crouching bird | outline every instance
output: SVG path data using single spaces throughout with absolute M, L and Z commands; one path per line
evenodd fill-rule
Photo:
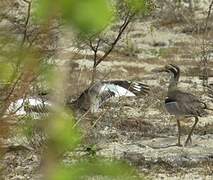
M 177 145 L 182 147 L 180 137 L 181 139 L 181 133 L 180 120 L 186 118 L 190 117 L 194 117 L 195 121 L 189 133 L 184 145 L 186 146 L 188 143 L 192 141 L 191 136 L 199 119 L 197 118 L 204 116 L 208 114 L 206 110 L 213 110 L 209 108 L 208 108 L 206 104 L 200 100 L 199 99 L 199 98 L 192 94 L 179 90 L 178 87 L 177 87 L 180 75 L 180 69 L 177 65 L 170 64 L 161 69 L 158 69 L 157 72 L 166 72 L 170 74 L 170 80 L 168 88 L 167 96 L 165 99 L 165 107 L 168 112 L 176 117 L 177 121 L 178 131 L 178 138 Z
M 40 116 L 38 115 L 43 115 L 49 112 L 52 106 L 52 104 L 49 100 L 45 99 L 43 94 L 38 94 L 38 96 L 34 97 L 36 96 L 25 98 L 21 98 L 16 101 L 11 103 L 7 110 L 6 114 L 8 114 L 12 115 L 12 114 L 20 116 L 24 116 L 28 114 L 29 116 L 29 114 L 36 118 Z
M 109 81 L 101 81 L 94 84 L 88 88 L 74 101 L 70 101 L 70 98 L 66 98 L 64 106 L 74 109 L 85 110 L 89 110 L 93 113 L 96 113 L 102 105 L 104 105 L 111 97 L 130 96 L 139 96 L 143 95 L 148 94 L 150 90 L 149 86 L 142 83 L 124 80 L 113 80 Z M 30 97 L 26 99 L 21 98 L 14 102 L 10 105 L 7 111 L 8 114 L 12 113 L 18 115 L 25 115 L 30 113 L 43 114 L 49 113 L 49 112 L 53 105 L 50 101 L 48 97 L 49 93 L 47 92 L 40 92 L 37 97 Z
M 73 105 L 78 108 L 81 109 L 86 110 L 90 110 L 92 114 L 93 113 L 96 113 L 102 105 L 103 106 L 111 97 L 130 96 L 139 96 L 143 95 L 148 94 L 150 90 L 149 86 L 140 82 L 136 82 L 124 80 L 112 80 L 108 81 L 101 81 L 94 84 L 85 90 L 76 100 L 72 102 L 68 102 L 68 104 Z

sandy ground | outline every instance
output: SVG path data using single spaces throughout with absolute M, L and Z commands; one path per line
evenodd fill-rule
M 192 137 L 192 144 L 186 147 L 171 146 L 177 142 L 177 128 L 175 118 L 169 115 L 164 108 L 164 98 L 165 98 L 169 79 L 166 74 L 154 74 L 152 70 L 170 63 L 179 65 L 181 69 L 181 76 L 179 86 L 182 90 L 194 93 L 206 101 L 209 105 L 213 107 L 213 102 L 203 90 L 202 82 L 199 78 L 199 72 L 201 53 L 201 45 L 202 41 L 201 36 L 191 33 L 182 33 L 187 24 L 179 23 L 174 24 L 171 26 L 159 26 L 159 19 L 154 20 L 149 18 L 145 20 L 140 20 L 132 25 L 127 34 L 125 34 L 115 49 L 106 60 L 99 65 L 97 69 L 97 79 L 119 79 L 138 80 L 151 86 L 151 92 L 147 97 L 113 99 L 98 113 L 82 119 L 81 126 L 85 129 L 90 129 L 88 138 L 87 140 L 88 144 L 95 144 L 99 150 L 96 153 L 103 156 L 127 160 L 131 164 L 135 166 L 138 170 L 148 178 L 155 179 L 206 179 L 208 180 L 213 179 L 213 112 L 209 112 L 209 116 L 201 118 Z M 72 40 L 69 32 L 65 32 L 61 40 L 61 45 L 57 61 L 60 66 L 65 66 L 70 68 L 70 83 L 68 88 L 72 88 L 70 95 L 77 96 L 88 85 L 93 63 L 92 58 L 92 53 L 89 49 L 79 50 L 72 46 Z M 18 152 L 16 153 L 8 153 L 5 157 L 3 161 L 6 166 L 4 171 L 5 175 L 5 179 L 39 179 L 37 172 L 39 165 L 40 158 L 37 154 L 31 153 Z M 187 135 L 194 121 L 193 119 L 181 121 L 182 131 L 182 143 L 186 139 Z M 212 70 L 213 66 L 213 55 L 209 52 L 209 75 L 213 76 Z M 91 125 L 98 119 L 96 126 L 91 129 Z M 213 78 L 209 77 L 209 82 L 213 82 Z M 100 56 L 104 52 L 99 52 Z
M 96 115 L 95 118 L 102 117 L 97 123 L 93 134 L 96 138 L 90 143 L 95 144 L 100 150 L 96 153 L 109 157 L 114 157 L 127 160 L 138 168 L 140 172 L 144 173 L 154 179 L 213 179 L 213 112 L 209 112 L 209 116 L 200 118 L 200 119 L 193 136 L 193 143 L 187 147 L 171 146 L 177 143 L 177 127 L 175 118 L 169 115 L 164 108 L 164 100 L 166 93 L 169 80 L 167 74 L 153 74 L 152 70 L 163 66 L 170 63 L 178 65 L 181 69 L 181 76 L 179 85 L 180 89 L 196 94 L 212 107 L 212 101 L 203 90 L 202 82 L 199 78 L 200 56 L 201 37 L 188 33 L 181 33 L 185 27 L 184 24 L 177 24 L 172 27 L 156 27 L 156 21 L 148 21 L 135 23 L 121 41 L 116 49 L 98 68 L 98 79 L 102 79 L 106 75 L 107 79 L 120 79 L 137 80 L 150 85 L 152 91 L 148 97 L 142 97 L 138 99 L 122 99 L 118 102 L 112 100 L 107 109 L 107 113 Z M 79 72 L 83 80 L 79 79 L 80 82 L 87 83 L 84 78 L 92 68 L 93 64 L 90 51 L 80 51 L 81 57 L 72 59 L 71 63 L 75 64 L 75 70 Z M 194 121 L 192 118 L 181 122 L 182 130 L 182 142 L 184 142 L 191 127 Z M 73 52 L 73 48 L 67 48 L 62 53 L 65 62 L 71 59 L 69 51 Z M 213 56 L 209 54 L 209 73 L 212 77 L 212 64 Z M 128 50 L 125 37 L 132 43 L 132 48 Z M 150 29 L 154 26 L 155 27 L 150 34 Z M 210 76 L 209 81 L 213 81 Z

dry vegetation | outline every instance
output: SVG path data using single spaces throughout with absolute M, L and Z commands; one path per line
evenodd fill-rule
M 1 162 L 3 179 L 41 179 L 41 171 L 46 159 L 42 159 L 42 153 L 46 151 L 45 117 L 38 121 L 14 118 L 4 119 L 4 115 L 10 103 L 22 97 L 26 97 L 37 94 L 41 90 L 48 90 L 48 84 L 41 69 L 34 69 L 38 63 L 45 69 L 56 67 L 66 76 L 64 85 L 65 98 L 76 99 L 92 82 L 110 79 L 121 79 L 136 80 L 150 85 L 152 91 L 148 96 L 137 98 L 126 98 L 112 99 L 96 114 L 84 113 L 77 111 L 73 113 L 77 122 L 74 126 L 80 126 L 84 144 L 74 151 L 65 153 L 61 158 L 65 164 L 71 164 L 80 157 L 91 156 L 101 156 L 125 160 L 148 178 L 159 179 L 194 179 L 198 178 L 205 179 L 212 179 L 213 175 L 213 114 L 201 119 L 194 133 L 192 146 L 180 148 L 168 146 L 175 143 L 177 133 L 175 119 L 167 114 L 164 108 L 164 98 L 166 94 L 168 79 L 165 74 L 153 74 L 152 70 L 169 63 L 178 64 L 181 69 L 180 87 L 197 95 L 203 99 L 211 106 L 213 106 L 213 100 L 208 97 L 207 85 L 213 82 L 213 48 L 212 35 L 213 31 L 212 22 L 212 7 L 213 1 L 199 1 L 194 0 L 184 1 L 155 1 L 155 5 L 150 13 L 137 16 L 126 11 L 118 12 L 120 19 L 104 32 L 96 37 L 88 37 L 82 40 L 82 37 L 73 38 L 73 33 L 54 19 L 48 25 L 34 24 L 31 6 L 31 1 L 1 1 L 0 8 L 3 9 L 0 14 L 0 29 L 5 31 L 5 24 L 8 29 L 6 34 L 21 39 L 21 44 L 17 43 L 19 48 L 26 49 L 33 47 L 36 51 L 35 56 L 32 52 L 30 58 L 34 59 L 34 64 L 16 61 L 14 66 L 18 69 L 18 73 L 9 85 L 1 85 L 1 115 L 0 132 L 3 155 Z M 187 135 L 193 121 L 182 121 L 182 128 L 183 139 Z M 15 60 L 18 53 L 17 52 L 11 55 Z M 7 42 L 2 46 L 7 46 L 11 43 Z M 23 129 L 28 131 L 23 134 Z

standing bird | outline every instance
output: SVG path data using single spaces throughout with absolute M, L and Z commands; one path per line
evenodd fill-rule
M 73 102 L 69 102 L 67 103 L 73 105 L 76 107 L 85 110 L 90 110 L 92 114 L 93 113 L 97 112 L 99 108 L 107 102 L 111 97 L 130 96 L 138 96 L 147 94 L 150 90 L 149 86 L 139 82 L 136 82 L 124 80 L 113 80 L 109 81 L 101 81 L 94 84 L 83 92 L 79 97 L 78 99 Z
M 186 146 L 191 140 L 191 136 L 195 127 L 198 122 L 198 117 L 204 116 L 208 114 L 207 113 L 204 109 L 209 109 L 210 110 L 205 103 L 199 100 L 195 95 L 179 90 L 177 86 L 179 80 L 180 74 L 180 70 L 178 66 L 171 64 L 170 65 L 166 65 L 163 69 L 158 70 L 158 72 L 165 72 L 169 73 L 171 77 L 168 89 L 167 96 L 165 100 L 165 106 L 168 112 L 176 117 L 177 121 L 178 129 L 178 140 L 177 144 L 178 146 L 182 146 L 180 140 L 181 135 L 180 122 L 181 119 L 189 117 L 193 117 L 195 118 L 195 122 L 190 131 L 184 145 Z

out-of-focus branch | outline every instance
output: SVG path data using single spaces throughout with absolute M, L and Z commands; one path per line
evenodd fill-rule
M 16 81 L 18 82 L 14 84 L 6 99 L 4 100 L 4 104 L 2 110 L 1 108 L 0 116 L 2 116 L 4 115 L 6 111 L 9 107 L 12 101 L 13 102 L 14 102 L 21 97 L 22 97 L 27 93 L 32 82 L 35 80 L 36 76 L 31 72 L 30 71 L 23 73 L 23 75 Z
M 25 42 L 27 37 L 27 31 L 30 18 L 31 14 L 31 10 L 32 2 L 31 1 L 23 0 L 24 2 L 28 4 L 27 11 L 26 22 L 25 20 L 24 31 L 23 35 L 22 46 Z

